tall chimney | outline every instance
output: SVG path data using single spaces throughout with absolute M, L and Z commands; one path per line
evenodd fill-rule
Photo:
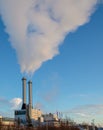
M 22 79 L 22 101 L 23 99 L 22 109 L 26 109 L 26 78 L 24 76 Z
M 28 108 L 29 112 L 28 110 L 29 114 L 28 112 L 29 115 L 29 118 L 32 119 L 32 81 L 29 81 L 28 84 L 29 92 L 28 96 L 29 94 L 29 106 L 28 104 L 29 110 Z
M 32 107 L 32 81 L 30 81 L 28 82 L 29 92 L 29 103 Z

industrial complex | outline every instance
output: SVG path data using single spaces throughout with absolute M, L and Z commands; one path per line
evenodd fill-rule
M 33 108 L 32 99 L 32 81 L 28 81 L 28 84 L 26 79 L 24 76 L 22 79 L 22 99 L 23 103 L 22 101 L 22 106 L 20 110 L 15 110 L 14 114 L 15 120 L 16 123 L 20 123 L 22 125 L 34 125 L 32 126 L 45 125 L 47 123 L 51 124 L 52 125 L 57 125 L 59 121 L 57 114 L 53 114 L 51 113 L 47 114 L 43 114 L 43 112 L 39 109 Z M 27 102 L 27 95 L 28 95 L 28 103 Z M 28 89 L 28 94 L 27 94 L 26 89 L 27 91 Z M 27 90 L 27 86 L 28 88 Z
M 90 126 L 88 125 L 83 124 L 81 125 L 77 124 L 71 120 L 67 121 L 69 120 L 60 119 L 62 118 L 58 117 L 58 114 L 54 114 L 50 113 L 49 114 L 45 114 L 39 109 L 33 108 L 32 93 L 32 82 L 31 80 L 27 82 L 26 78 L 24 76 L 22 79 L 22 105 L 21 109 L 17 110 L 14 111 L 14 118 L 12 118 L 4 117 L 0 116 L 0 126 L 4 127 L 6 126 L 21 126 L 26 127 L 24 126 L 29 127 L 36 127 L 38 128 L 39 126 L 44 127 L 42 126 L 49 128 L 46 126 L 53 126 L 53 128 L 60 127 L 60 128 L 64 126 L 66 127 L 64 128 L 70 128 L 71 130 L 75 128 L 76 130 L 76 128 L 81 130 L 88 129 L 88 130 L 92 128 L 94 130 L 95 130 L 95 126 L 93 122 Z M 27 98 L 28 99 L 28 103 L 27 100 Z M 27 97 L 28 94 L 28 98 Z M 8 128 L 10 127 L 6 127 Z M 26 91 L 27 90 L 29 91 Z

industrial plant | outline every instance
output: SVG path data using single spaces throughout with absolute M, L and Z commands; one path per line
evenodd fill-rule
M 43 112 L 39 109 L 33 108 L 32 97 L 32 82 L 31 80 L 27 82 L 26 78 L 24 76 L 22 79 L 22 102 L 23 100 L 22 106 L 20 110 L 15 110 L 14 114 L 15 120 L 16 123 L 20 123 L 22 125 L 33 125 L 31 126 L 46 125 L 44 124 L 48 123 L 52 125 L 58 125 L 59 121 L 57 114 L 53 114 L 51 113 L 47 114 L 43 114 Z M 28 102 L 27 101 L 27 95 L 28 95 Z M 28 94 L 27 94 L 26 89 L 27 91 L 28 89 Z M 27 90 L 27 86 L 28 88 Z
M 94 125 L 94 123 L 91 125 L 84 124 L 80 125 L 81 124 L 76 124 L 74 121 L 66 119 L 62 119 L 57 115 L 59 114 L 55 114 L 49 113 L 50 114 L 45 114 L 39 109 L 33 108 L 32 91 L 32 82 L 31 80 L 27 82 L 26 78 L 24 76 L 22 79 L 22 105 L 21 109 L 17 110 L 14 111 L 14 119 L 12 118 L 4 117 L 0 116 L 0 130 L 9 130 L 10 127 L 10 130 L 16 130 L 20 128 L 23 130 L 26 128 L 28 129 L 32 127 L 33 129 L 31 130 L 42 130 L 42 128 L 46 128 L 43 130 L 49 130 L 49 128 L 53 130 L 59 130 L 60 127 L 60 129 L 69 130 L 94 130 L 98 128 Z M 27 97 L 28 94 L 28 99 Z

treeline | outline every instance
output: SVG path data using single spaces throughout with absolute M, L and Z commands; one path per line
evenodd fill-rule
M 58 124 L 53 124 L 55 125 L 51 124 L 48 123 L 42 126 L 40 125 L 42 124 L 38 124 L 38 127 L 34 127 L 31 125 L 25 126 L 21 126 L 20 123 L 16 123 L 13 125 L 4 125 L 1 121 L 0 124 L 0 130 L 98 130 L 98 128 L 94 125 L 90 125 L 85 123 L 79 124 L 81 125 L 76 124 L 73 120 L 69 119 L 67 121 L 67 119 L 63 121 L 58 122 L 60 123 Z
M 14 126 L 10 125 L 6 126 L 8 125 L 2 125 L 2 123 L 0 126 L 0 130 L 79 130 L 79 128 L 74 126 L 61 126 L 57 127 L 51 126 L 41 126 L 34 128 L 35 127 L 31 127 L 25 126 L 27 127 L 21 126 Z

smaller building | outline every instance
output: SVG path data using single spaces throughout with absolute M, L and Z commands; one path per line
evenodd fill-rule
M 38 119 L 39 121 L 42 116 L 42 111 L 39 109 L 31 109 L 31 118 L 37 121 Z
M 56 114 L 48 113 L 50 114 L 45 114 L 43 115 L 44 121 L 45 122 L 49 121 L 48 122 L 54 121 L 58 121 L 58 118 Z
M 19 124 L 27 125 L 27 124 L 31 122 L 31 123 L 35 125 L 35 123 L 39 122 L 43 122 L 42 115 L 42 111 L 39 109 L 31 109 L 30 114 L 31 112 L 30 116 L 31 115 L 29 118 L 29 109 L 27 108 L 28 109 L 15 110 L 15 121 Z
M 26 126 L 27 120 L 27 112 L 24 108 L 24 110 L 15 110 L 15 121 L 19 124 L 25 124 Z
M 14 125 L 15 123 L 14 118 L 4 117 L 0 116 L 0 124 L 5 125 Z
M 43 115 L 44 123 L 42 124 L 49 126 L 56 126 L 56 127 L 60 126 L 60 123 L 57 115 L 56 114 L 48 113 L 50 114 L 45 114 Z

